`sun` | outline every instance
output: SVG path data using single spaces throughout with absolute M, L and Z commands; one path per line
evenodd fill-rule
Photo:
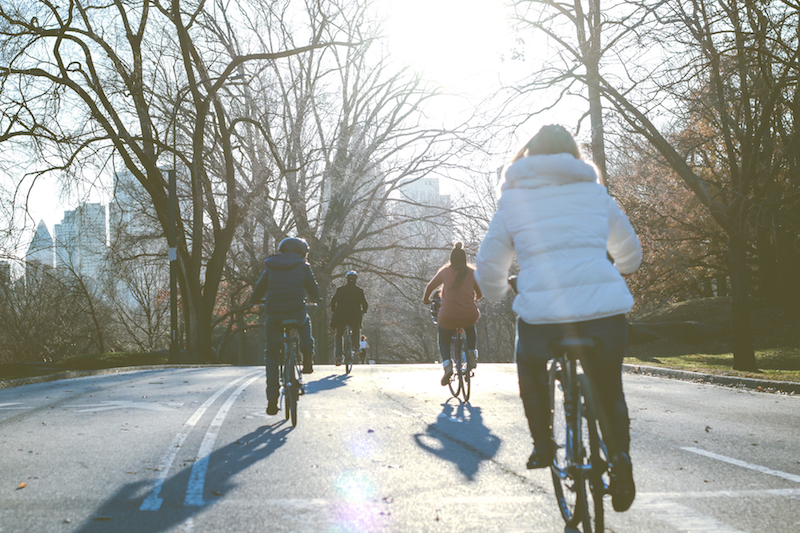
M 457 89 L 459 84 L 467 84 L 472 79 L 498 69 L 505 51 L 510 48 L 511 32 L 503 0 L 386 0 L 389 7 L 386 23 L 387 42 L 391 56 L 397 61 L 418 70 L 428 78 L 448 88 Z

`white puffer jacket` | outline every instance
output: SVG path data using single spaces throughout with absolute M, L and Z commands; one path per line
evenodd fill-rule
M 478 252 L 476 278 L 485 298 L 500 300 L 508 290 L 507 276 L 516 252 L 520 268 L 517 281 L 518 292 L 512 308 L 527 324 L 539 324 L 573 322 L 601 318 L 627 313 L 633 305 L 633 298 L 622 275 L 634 272 L 641 263 L 641 245 L 628 219 L 598 179 L 595 167 L 568 154 L 530 156 L 520 159 L 507 168 L 498 209 Z M 608 260 L 607 251 L 615 260 L 614 265 Z

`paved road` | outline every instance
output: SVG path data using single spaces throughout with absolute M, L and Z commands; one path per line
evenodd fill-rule
M 512 365 L 480 365 L 470 405 L 447 399 L 435 366 L 357 366 L 348 378 L 338 368 L 319 366 L 310 378 L 307 395 L 301 398 L 298 428 L 264 414 L 264 378 L 259 368 L 243 367 L 143 371 L 70 379 L 0 390 L 0 532 L 377 532 L 404 531 L 559 532 L 565 529 L 556 509 L 548 472 L 524 470 L 530 448 Z M 633 422 L 633 455 L 639 494 L 631 510 L 623 515 L 608 511 L 608 532 L 732 532 L 800 531 L 799 398 L 641 376 L 624 376 Z

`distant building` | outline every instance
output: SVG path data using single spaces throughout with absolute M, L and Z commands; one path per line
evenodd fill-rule
M 45 223 L 42 219 L 38 225 L 36 231 L 26 254 L 26 277 L 33 276 L 43 268 L 53 268 L 55 263 L 54 246 L 54 241 Z
M 56 268 L 62 270 L 69 270 L 85 278 L 98 280 L 103 269 L 106 253 L 107 242 L 106 221 L 106 209 L 104 205 L 97 203 L 84 203 L 74 210 L 65 212 L 61 223 L 55 226 L 55 258 Z
M 7 261 L 0 261 L 0 284 L 4 285 L 8 285 L 11 280 L 11 264 Z

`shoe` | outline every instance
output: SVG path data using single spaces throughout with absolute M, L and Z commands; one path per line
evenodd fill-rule
M 309 374 L 313 373 L 313 366 L 310 364 L 304 364 L 301 371 L 303 375 L 304 374 Z
M 442 386 L 446 386 L 448 385 L 453 374 L 452 366 L 448 365 L 444 370 L 444 374 L 441 380 L 441 384 Z
M 276 398 L 274 399 L 269 399 L 268 401 L 268 405 L 266 409 L 266 414 L 272 416 L 272 415 L 276 415 L 279 411 L 278 403 L 278 399 Z
M 535 447 L 529 458 L 526 465 L 527 469 L 539 469 L 546 468 L 552 465 L 553 461 L 553 455 L 552 451 L 545 451 L 547 450 L 538 451 Z
M 343 362 L 344 359 L 343 356 L 340 356 L 336 358 L 335 362 L 335 366 L 341 366 Z
M 611 494 L 613 507 L 616 512 L 623 512 L 629 509 L 635 498 L 635 486 L 632 473 L 632 464 L 629 455 L 625 452 L 620 452 L 613 458 L 610 474 L 609 493 Z
M 469 350 L 467 353 L 467 365 L 468 371 L 475 369 L 477 366 L 478 358 L 478 354 L 477 350 Z

